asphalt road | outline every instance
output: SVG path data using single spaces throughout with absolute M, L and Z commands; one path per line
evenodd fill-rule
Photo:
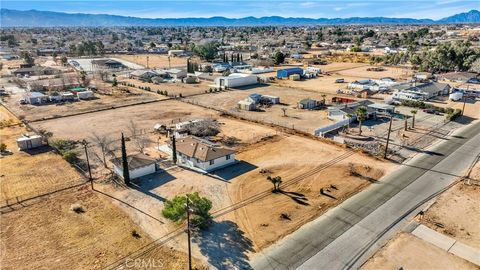
M 337 207 L 329 211 L 317 219 L 305 225 L 298 230 L 262 252 L 252 260 L 252 268 L 257 269 L 357 269 L 380 247 L 406 224 L 438 192 L 446 187 L 463 174 L 480 153 L 480 121 L 447 138 L 440 143 L 429 148 L 427 154 L 421 154 L 410 160 L 395 171 L 360 193 L 347 200 Z

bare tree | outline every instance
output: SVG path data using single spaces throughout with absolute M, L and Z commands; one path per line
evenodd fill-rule
M 139 128 L 136 123 L 132 120 L 130 120 L 129 124 L 127 127 L 131 135 L 131 137 L 135 145 L 139 151 L 143 153 L 145 149 L 149 142 L 149 140 L 146 135 Z
M 100 148 L 102 156 L 97 158 L 103 163 L 103 164 L 106 169 L 107 167 L 106 156 L 110 154 L 113 150 L 111 148 L 113 141 L 112 139 L 105 135 L 100 135 L 93 132 L 92 135 L 92 139 L 95 144 Z

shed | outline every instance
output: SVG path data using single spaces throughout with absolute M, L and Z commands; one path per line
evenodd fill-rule
M 77 92 L 77 97 L 80 99 L 90 99 L 94 97 L 94 95 L 93 91 L 88 90 L 81 92 Z
M 127 160 L 128 164 L 130 178 L 133 179 L 141 177 L 147 175 L 152 174 L 156 172 L 156 164 L 155 160 L 143 154 L 138 154 L 132 155 L 127 156 Z M 115 158 L 110 161 L 113 163 L 113 168 L 115 173 L 119 176 L 123 178 L 123 168 L 122 157 L 118 158 Z
M 277 70 L 277 78 L 289 78 L 289 76 L 296 74 L 300 76 L 303 75 L 304 72 L 302 68 L 286 68 L 288 69 L 283 69 Z
M 301 109 L 313 109 L 317 107 L 318 102 L 315 100 L 308 98 L 307 99 L 303 99 L 298 102 L 298 108 Z
M 262 95 L 260 99 L 267 100 L 273 104 L 279 104 L 280 102 L 280 98 L 277 96 L 266 95 Z
M 23 137 L 18 138 L 17 141 L 16 141 L 19 148 L 19 150 L 26 150 L 36 148 L 42 146 L 43 144 L 42 136 L 38 135 L 32 135 L 30 136 L 25 134 L 21 136 Z
M 250 100 L 242 100 L 237 103 L 238 110 L 239 109 L 248 111 L 252 111 L 256 110 L 256 103 Z

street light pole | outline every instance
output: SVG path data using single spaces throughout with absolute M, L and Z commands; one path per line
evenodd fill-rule
M 391 130 L 393 118 L 393 116 L 390 116 L 389 130 L 388 131 L 387 139 L 384 155 L 384 159 L 388 158 L 387 157 L 387 154 L 388 150 L 389 142 Z
M 85 140 L 83 140 L 84 147 L 86 158 L 89 175 L 89 179 L 91 184 L 92 191 L 93 189 L 93 180 L 91 172 L 91 168 L 90 166 L 88 153 L 87 148 L 87 141 Z
M 188 254 L 189 270 L 192 270 L 191 253 L 191 243 L 190 226 L 190 214 L 189 199 L 187 195 L 186 211 L 187 209 L 187 228 L 188 246 Z

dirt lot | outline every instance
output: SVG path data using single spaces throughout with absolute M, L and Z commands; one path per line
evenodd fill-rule
M 298 136 L 278 136 L 272 141 L 261 143 L 238 154 L 237 159 L 254 165 L 254 169 L 233 179 L 232 184 L 228 186 L 230 197 L 236 202 L 244 200 L 262 191 L 269 191 L 273 186 L 265 177 L 270 176 L 280 176 L 285 183 L 284 193 L 272 194 L 263 199 L 251 203 L 235 212 L 235 219 L 239 226 L 252 241 L 255 249 L 260 249 L 265 247 L 291 232 L 370 184 L 376 182 L 380 177 L 394 169 L 395 165 L 375 160 L 360 154 L 342 156 L 347 151 L 337 146 L 331 145 Z M 338 157 L 338 162 L 320 171 L 316 171 L 321 164 Z M 319 194 L 322 187 L 329 196 Z M 291 219 L 281 218 L 281 214 L 286 214 Z M 351 171 L 358 172 L 358 176 L 351 175 Z M 298 179 L 297 183 L 291 179 Z M 314 171 L 318 173 L 310 175 Z
M 68 115 L 74 113 L 84 112 L 107 108 L 114 106 L 124 105 L 142 102 L 146 102 L 165 98 L 159 95 L 145 91 L 132 89 L 126 92 L 120 87 L 115 89 L 110 88 L 108 92 L 97 92 L 95 95 L 96 98 L 91 100 L 83 100 L 70 103 L 58 104 L 34 105 L 20 105 L 19 101 L 22 97 L 24 93 L 16 93 L 4 99 L 8 107 L 19 116 L 24 116 L 26 120 L 31 121 L 56 116 Z
M 323 99 L 322 94 L 318 94 L 299 90 L 285 87 L 271 86 L 263 86 L 245 90 L 236 90 L 212 94 L 197 96 L 187 99 L 195 104 L 199 104 L 213 108 L 224 110 L 244 118 L 265 123 L 271 123 L 282 126 L 297 129 L 305 132 L 312 133 L 317 128 L 333 122 L 332 120 L 326 119 L 326 110 L 304 110 L 296 108 L 299 101 L 306 98 L 312 98 L 320 101 Z M 279 96 L 281 104 L 274 105 L 268 108 L 260 108 L 265 111 L 244 111 L 236 108 L 238 101 L 245 99 L 252 93 L 258 93 L 264 95 Z M 287 108 L 285 118 L 282 108 Z M 331 96 L 326 96 L 326 101 L 330 100 Z
M 435 230 L 443 233 L 459 241 L 475 248 L 480 249 L 480 228 L 477 223 L 480 219 L 480 211 L 478 207 L 480 203 L 480 187 L 475 185 L 467 185 L 459 183 L 439 197 L 438 199 L 426 213 L 421 220 L 422 223 Z
M 24 126 L 15 126 L 0 129 L 1 142 L 7 144 L 7 149 L 13 152 L 13 155 L 2 156 L 0 159 L 1 164 L 0 195 L 0 200 L 3 206 L 7 201 L 12 202 L 39 194 L 45 193 L 59 188 L 66 187 L 84 182 L 84 178 L 72 167 L 65 162 L 60 156 L 52 152 L 49 148 L 45 147 L 39 150 L 28 153 L 22 151 L 18 151 L 16 141 L 22 134 L 29 133 Z
M 57 193 L 45 198 L 14 206 L 15 210 L 2 213 L 0 220 L 0 263 L 3 269 L 100 269 L 124 256 L 141 248 L 153 240 L 145 233 L 122 211 L 107 197 L 91 190 L 86 185 Z M 2 157 L 1 161 L 2 176 L 0 180 L 1 200 L 19 197 L 20 199 L 54 190 L 68 183 L 80 183 L 84 180 L 68 163 L 52 152 L 27 153 L 16 151 L 15 139 L 27 130 L 21 126 L 0 128 L 0 136 L 14 155 Z M 187 258 L 185 254 L 164 247 L 155 249 L 155 254 L 147 258 L 154 260 L 165 269 L 185 269 Z M 80 204 L 85 212 L 76 214 L 71 209 L 73 204 Z M 1 109 L 2 119 L 14 117 L 7 114 L 5 109 Z M 132 236 L 133 229 L 138 233 L 139 237 Z M 196 265 L 202 266 L 195 260 Z
M 167 55 L 150 54 L 128 55 L 121 55 L 113 55 L 112 57 L 123 59 L 143 66 L 147 67 L 147 55 L 148 57 L 148 64 L 149 68 L 153 69 L 162 68 L 169 68 L 169 60 Z M 186 57 L 170 57 L 170 67 L 186 67 L 187 59 Z
M 241 268 L 247 263 L 248 257 L 252 252 L 257 252 L 359 191 L 392 170 L 396 166 L 357 154 L 343 156 L 347 151 L 336 146 L 297 136 L 280 134 L 269 139 L 241 148 L 237 156 L 239 164 L 217 171 L 213 177 L 178 168 L 145 177 L 136 181 L 138 187 L 134 190 L 114 187 L 108 184 L 96 186 L 105 192 L 129 204 L 119 203 L 122 208 L 148 233 L 154 238 L 160 237 L 177 228 L 174 224 L 162 217 L 160 213 L 164 199 L 170 199 L 177 195 L 196 191 L 210 199 L 213 203 L 212 213 L 215 218 L 211 228 L 207 231 L 195 236 L 194 256 L 200 258 L 220 269 L 225 269 L 227 265 Z M 271 194 L 272 184 L 265 178 L 269 175 L 281 176 L 284 182 L 283 193 Z M 182 236 L 169 241 L 169 245 L 181 250 L 186 248 L 186 239 Z M 317 169 L 321 164 L 341 155 L 345 159 L 323 170 Z M 247 206 L 230 210 L 229 206 L 245 202 Z M 351 176 L 350 166 L 360 175 Z M 324 188 L 328 195 L 320 195 L 320 188 Z M 285 212 L 290 220 L 279 218 Z M 254 200 L 246 200 L 254 195 L 260 197 Z M 148 214 L 147 215 L 135 210 L 134 207 Z M 290 180 L 294 178 L 301 179 L 297 182 Z M 368 166 L 359 165 L 368 163 Z
M 365 270 L 388 269 L 399 269 L 403 266 L 403 269 L 443 269 L 447 270 L 456 269 L 478 269 L 476 266 L 420 239 L 408 233 L 401 233 L 392 240 L 364 264 L 361 269 Z
M 141 81 L 133 79 L 124 79 L 119 81 L 133 84 L 137 86 L 150 87 L 154 91 L 167 91 L 168 95 L 172 95 L 179 96 L 180 94 L 185 97 L 188 96 L 205 93 L 205 91 L 210 89 L 210 83 L 206 82 L 202 82 L 193 84 L 188 84 L 177 82 L 179 83 L 167 82 L 158 84 L 141 82 Z
M 2 243 L 1 263 L 3 269 L 101 269 L 122 257 L 141 248 L 153 240 L 128 218 L 117 206 L 113 205 L 107 197 L 83 188 L 72 190 L 33 205 L 2 215 L 0 238 Z M 167 269 L 184 269 L 187 264 L 187 255 L 165 248 L 157 248 L 156 253 L 156 259 Z M 73 204 L 80 204 L 86 212 L 77 214 L 70 209 Z M 132 236 L 133 229 L 139 233 L 139 238 Z

